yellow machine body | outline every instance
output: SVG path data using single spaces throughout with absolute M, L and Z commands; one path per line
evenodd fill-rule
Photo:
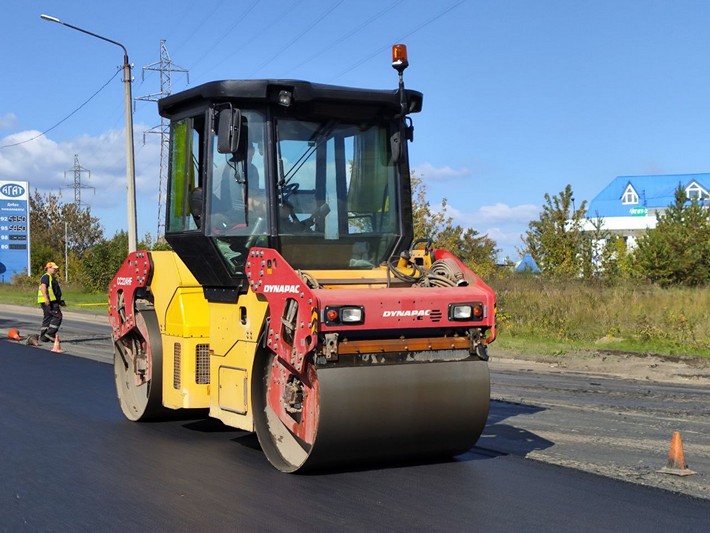
M 188 409 L 209 408 L 210 416 L 222 420 L 225 424 L 253 432 L 250 386 L 258 336 L 264 321 L 268 304 L 252 292 L 242 295 L 236 303 L 209 302 L 204 298 L 202 288 L 174 252 L 151 252 L 154 271 L 150 286 L 161 335 L 162 347 L 162 384 L 163 406 L 172 409 Z
M 408 62 L 400 45 L 392 62 L 400 77 L 398 90 L 376 90 L 328 85 L 296 80 L 226 80 L 209 82 L 159 100 L 159 113 L 170 122 L 170 162 L 168 172 L 165 237 L 172 251 L 131 251 L 109 287 L 109 317 L 113 331 L 115 384 L 122 412 L 131 421 L 156 420 L 180 409 L 200 409 L 229 426 L 255 432 L 266 457 L 278 470 L 289 472 L 347 462 L 461 454 L 472 447 L 485 427 L 490 397 L 487 345 L 495 339 L 495 292 L 466 265 L 448 251 L 435 248 L 430 238 L 415 240 L 408 149 L 414 131 L 410 115 L 422 109 L 422 93 L 404 88 L 402 73 Z

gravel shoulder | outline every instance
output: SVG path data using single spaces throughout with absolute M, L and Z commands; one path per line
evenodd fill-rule
M 595 352 L 555 356 L 520 355 L 497 352 L 490 347 L 492 416 L 480 443 L 492 437 L 497 450 L 543 462 L 576 469 L 629 482 L 710 500 L 710 386 L 710 364 L 706 358 L 682 358 L 643 354 Z M 674 432 L 682 433 L 686 464 L 696 475 L 679 476 L 658 472 L 668 461 L 671 438 Z
M 710 358 L 683 358 L 659 355 L 604 351 L 578 352 L 557 356 L 512 353 L 496 350 L 493 344 L 490 350 L 490 367 L 494 370 L 516 370 L 543 373 L 585 374 L 652 382 L 701 385 L 710 385 Z

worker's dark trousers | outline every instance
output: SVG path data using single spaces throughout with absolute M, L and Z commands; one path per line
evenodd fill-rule
M 49 304 L 42 303 L 43 319 L 40 334 L 40 340 L 47 341 L 47 340 L 54 341 L 56 335 L 63 319 L 62 313 L 58 302 L 54 301 Z

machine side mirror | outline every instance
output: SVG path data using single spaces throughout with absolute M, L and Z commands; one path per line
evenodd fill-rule
M 400 161 L 402 151 L 401 142 L 401 135 L 399 131 L 397 131 L 390 136 L 390 146 L 392 161 L 394 164 Z
M 190 194 L 189 200 L 189 204 L 190 212 L 198 228 L 200 228 L 201 224 L 203 204 L 203 189 L 200 187 L 196 187 Z
M 230 107 L 221 111 L 219 115 L 218 140 L 217 151 L 221 154 L 233 153 L 237 151 L 240 137 L 241 117 L 241 113 L 239 109 L 234 109 Z

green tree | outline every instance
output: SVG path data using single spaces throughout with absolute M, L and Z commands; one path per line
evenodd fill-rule
M 588 278 L 593 277 L 609 281 L 631 278 L 633 258 L 627 249 L 625 241 L 622 237 L 604 229 L 604 219 L 597 213 L 595 218 L 589 219 L 593 229 L 585 234 L 587 242 L 583 242 L 581 252 L 583 277 Z
M 655 228 L 649 229 L 644 237 L 639 240 L 635 255 L 636 263 L 643 277 L 662 286 L 678 285 L 695 286 L 710 283 L 710 222 L 707 209 L 700 205 L 696 200 L 688 201 L 684 189 L 680 186 L 676 189 L 674 202 L 661 213 L 657 213 L 657 223 Z
M 109 240 L 103 240 L 86 251 L 81 262 L 81 283 L 86 289 L 96 292 L 106 292 L 112 280 L 128 255 L 128 234 L 124 231 L 119 231 Z M 151 235 L 146 233 L 143 239 L 137 243 L 137 250 L 163 250 L 170 249 L 164 241 L 159 241 L 154 244 Z
M 103 239 L 103 230 L 98 219 L 92 216 L 89 208 L 81 209 L 75 203 L 65 204 L 61 203 L 58 196 L 51 193 L 42 196 L 36 188 L 34 194 L 29 197 L 30 208 L 31 267 L 33 272 L 42 272 L 46 262 L 51 261 L 63 264 L 65 255 L 65 224 L 66 222 L 67 248 L 70 253 L 70 260 L 73 264 L 80 260 L 86 250 Z
M 413 215 L 415 239 L 424 238 L 430 238 L 435 247 L 448 250 L 468 266 L 484 277 L 492 273 L 495 268 L 497 252 L 496 243 L 486 235 L 481 235 L 473 228 L 464 228 L 453 223 L 453 218 L 447 212 L 447 199 L 442 199 L 440 211 L 433 211 L 429 203 L 426 199 L 426 188 L 421 179 L 412 172 L 411 177 L 413 196 Z
M 138 249 L 144 249 L 154 251 L 168 251 L 172 250 L 172 249 L 163 236 L 159 237 L 154 241 L 153 237 L 150 233 L 146 232 L 142 240 L 138 244 Z
M 128 244 L 128 234 L 124 231 L 120 231 L 114 235 L 112 239 L 102 241 L 91 248 L 85 253 L 81 266 L 81 281 L 83 286 L 87 289 L 96 292 L 106 292 L 112 279 L 125 259 L 127 254 Z
M 575 208 L 572 188 L 569 184 L 559 194 L 551 197 L 545 193 L 545 203 L 539 218 L 530 222 L 524 240 L 524 253 L 530 253 L 545 276 L 557 278 L 571 278 L 590 273 L 590 238 L 582 232 L 582 226 L 586 213 L 586 201 L 582 201 L 579 208 Z

